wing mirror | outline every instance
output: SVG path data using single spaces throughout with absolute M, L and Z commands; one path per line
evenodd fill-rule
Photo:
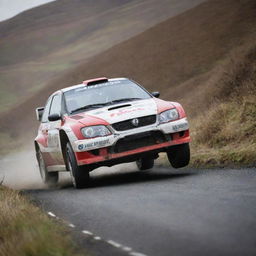
M 48 118 L 49 121 L 56 121 L 61 119 L 61 115 L 56 113 L 49 115 Z
M 160 94 L 160 92 L 153 92 L 151 93 L 152 95 L 153 96 L 157 98 L 159 98 Z
M 39 107 L 37 108 L 36 109 L 36 117 L 38 121 L 41 121 L 44 110 L 44 107 Z

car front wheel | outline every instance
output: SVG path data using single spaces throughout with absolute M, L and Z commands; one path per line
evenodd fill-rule
M 169 147 L 167 151 L 167 155 L 170 163 L 174 168 L 180 168 L 184 167 L 188 165 L 190 160 L 190 150 L 189 145 L 187 142 L 186 144 L 182 144 Z
M 67 143 L 66 148 L 66 153 L 67 165 L 68 171 L 70 171 L 72 182 L 75 188 L 84 188 L 88 186 L 89 182 L 89 171 L 85 169 L 86 168 L 82 166 L 78 166 L 76 160 L 75 155 L 71 146 L 70 143 Z
M 59 177 L 58 172 L 48 172 L 46 167 L 45 162 L 43 158 L 43 156 L 40 150 L 36 151 L 37 157 L 40 173 L 41 177 L 44 183 L 45 184 L 49 186 L 53 186 L 57 184 L 58 180 Z

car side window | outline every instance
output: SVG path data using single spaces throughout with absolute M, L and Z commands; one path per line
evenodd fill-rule
M 42 117 L 42 121 L 40 122 L 48 122 L 48 117 L 50 106 L 52 101 L 52 97 L 50 97 L 47 101 L 47 103 L 46 103 Z
M 49 115 L 54 114 L 60 114 L 61 112 L 61 96 L 60 94 L 56 94 L 55 96 L 54 94 L 52 101 L 50 109 Z

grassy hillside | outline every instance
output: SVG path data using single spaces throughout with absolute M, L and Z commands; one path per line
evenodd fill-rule
M 80 63 L 110 47 L 135 35 L 143 31 L 159 22 L 168 18 L 177 12 L 183 11 L 187 8 L 203 0 L 162 0 L 160 5 L 157 0 L 126 0 L 122 1 L 114 0 L 101 0 L 97 1 L 89 0 L 60 0 L 32 9 L 21 14 L 12 19 L 0 23 L 0 32 L 1 36 L 0 45 L 0 99 L 1 105 L 0 112 L 7 111 L 15 104 L 30 97 L 37 91 L 45 86 L 49 81 L 55 77 L 60 77 L 64 71 L 74 68 Z
M 209 83 L 216 90 L 209 90 L 205 92 L 205 99 L 214 100 L 206 111 L 197 115 L 191 120 L 192 128 L 192 136 L 194 140 L 192 144 L 192 150 L 193 154 L 192 161 L 193 165 L 198 166 L 212 166 L 216 165 L 221 166 L 256 166 L 256 72 L 256 45 L 254 42 L 232 53 L 225 63 L 221 65 L 221 69 L 212 71 L 210 77 L 201 83 Z

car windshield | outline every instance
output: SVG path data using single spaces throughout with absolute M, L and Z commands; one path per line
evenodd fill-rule
M 94 108 L 102 107 L 107 105 L 111 105 L 123 102 L 128 102 L 134 100 L 147 99 L 151 97 L 149 93 L 133 82 L 127 79 L 125 80 L 115 80 L 93 85 L 76 88 L 71 90 L 64 93 L 66 104 L 67 109 L 69 113 L 72 113 L 83 110 L 90 110 Z

